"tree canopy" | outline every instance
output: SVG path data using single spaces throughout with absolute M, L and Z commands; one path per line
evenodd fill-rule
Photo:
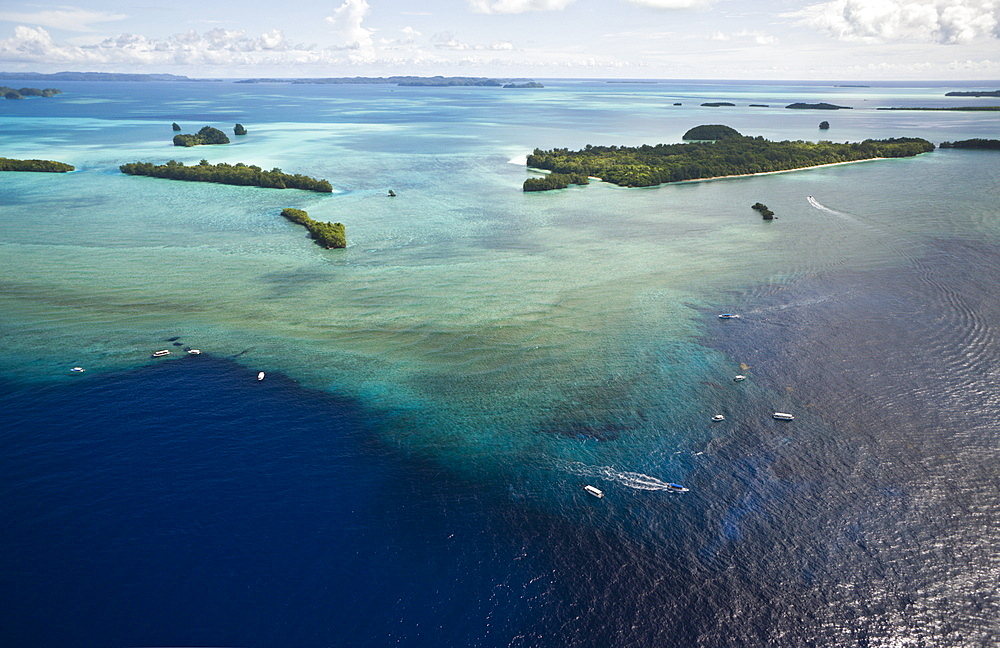
M 227 163 L 211 164 L 206 160 L 202 160 L 198 165 L 186 166 L 182 163 L 171 160 L 162 166 L 146 162 L 138 162 L 121 165 L 119 170 L 130 175 L 138 175 L 179 180 L 282 189 L 289 188 L 328 193 L 332 193 L 332 185 L 326 180 L 321 180 L 299 174 L 289 175 L 276 168 L 266 171 L 257 166 L 240 163 L 233 165 Z
M 10 171 L 49 172 L 62 173 L 74 171 L 75 167 L 65 163 L 54 161 L 34 159 L 22 160 L 4 158 L 0 157 L 0 171 Z
M 328 249 L 346 247 L 346 237 L 344 224 L 338 223 L 322 222 L 311 219 L 306 211 L 294 208 L 286 208 L 282 210 L 281 215 L 292 222 L 305 226 L 316 243 Z
M 697 126 L 688 130 L 682 137 L 683 140 L 717 140 L 742 136 L 738 131 L 728 126 L 719 124 L 710 124 Z
M 230 140 L 222 131 L 209 126 L 204 126 L 196 135 L 182 134 L 174 136 L 173 141 L 173 145 L 188 147 L 199 145 L 228 144 Z

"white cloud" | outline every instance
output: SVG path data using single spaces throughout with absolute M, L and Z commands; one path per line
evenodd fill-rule
M 24 23 L 75 32 L 92 32 L 96 31 L 92 23 L 110 22 L 123 20 L 128 17 L 124 14 L 114 14 L 69 7 L 54 10 L 49 10 L 32 13 L 21 13 L 0 11 L 0 21 L 6 21 Z
M 363 22 L 370 9 L 369 3 L 365 0 L 344 0 L 343 4 L 334 11 L 334 15 L 326 18 L 326 21 L 334 26 L 334 30 L 344 39 L 345 44 L 348 49 L 355 49 L 370 50 L 373 44 L 372 34 L 373 30 L 363 27 Z
M 1000 37 L 1000 0 L 833 0 L 808 6 L 798 11 L 787 13 L 782 16 L 797 19 L 799 23 L 830 33 L 841 40 L 894 41 L 904 40 L 949 43 L 967 43 L 978 38 Z
M 625 0 L 625 1 L 638 6 L 655 9 L 685 9 L 703 6 L 708 4 L 708 0 Z
M 479 13 L 490 14 L 511 14 L 524 13 L 530 11 L 545 11 L 562 10 L 575 0 L 468 0 L 473 10 Z

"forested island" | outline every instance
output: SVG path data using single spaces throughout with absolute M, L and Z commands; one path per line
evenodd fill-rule
M 751 208 L 761 214 L 762 218 L 765 220 L 773 220 L 775 217 L 773 211 L 771 210 L 765 205 L 759 202 L 758 202 L 751 206 Z
M 637 147 L 588 145 L 582 150 L 555 149 L 546 151 L 537 149 L 527 158 L 527 167 L 548 170 L 556 174 L 598 177 L 607 182 L 628 187 L 652 186 L 664 183 L 793 170 L 823 165 L 881 158 L 908 157 L 934 150 L 934 145 L 927 140 L 916 138 L 898 138 L 847 143 L 792 141 L 773 142 L 760 137 L 736 135 L 709 142 L 645 145 Z M 524 185 L 524 191 L 545 190 L 535 182 L 546 178 L 529 178 Z
M 282 216 L 291 221 L 305 226 L 316 243 L 328 249 L 346 247 L 346 237 L 344 224 L 339 223 L 321 222 L 311 219 L 306 211 L 293 208 L 286 208 L 281 211 Z
M 508 83 L 503 85 L 503 88 L 508 89 L 537 89 L 544 88 L 544 85 L 537 82 L 531 81 L 524 83 Z
M 0 86 L 0 95 L 6 99 L 17 100 L 32 96 L 43 97 L 48 98 L 62 93 L 60 89 L 50 88 L 43 89 L 35 88 L 30 88 L 26 87 L 18 89 L 5 86 Z
M 730 102 L 707 102 L 699 105 L 705 107 L 735 107 L 735 104 Z
M 326 180 L 321 180 L 299 174 L 289 175 L 276 168 L 266 172 L 257 166 L 240 163 L 232 165 L 226 163 L 212 164 L 203 159 L 198 165 L 186 166 L 181 162 L 171 160 L 162 166 L 146 162 L 139 162 L 121 165 L 120 170 L 127 174 L 188 181 L 282 189 L 289 188 L 328 193 L 332 193 L 332 185 Z
M 939 148 L 977 149 L 984 150 L 1000 150 L 1000 140 L 992 139 L 975 138 L 973 139 L 963 140 L 952 142 L 940 142 Z
M 952 96 L 965 97 L 1000 97 L 1000 90 L 995 90 L 993 91 L 956 91 L 948 92 L 944 95 L 950 97 Z
M 190 147 L 200 145 L 208 145 L 227 144 L 231 142 L 228 137 L 221 130 L 208 126 L 204 126 L 196 135 L 186 134 L 181 134 L 173 136 L 173 145 L 177 146 Z
M 697 126 L 690 129 L 682 136 L 682 140 L 717 140 L 734 137 L 738 138 L 743 136 L 735 129 L 726 125 L 716 124 L 710 124 Z
M 56 161 L 33 159 L 21 160 L 4 158 L 0 157 L 0 171 L 42 172 L 63 173 L 76 170 L 72 165 Z
M 823 102 L 818 103 L 793 103 L 786 106 L 787 109 L 804 109 L 827 110 L 853 109 L 852 107 L 846 106 L 841 106 Z

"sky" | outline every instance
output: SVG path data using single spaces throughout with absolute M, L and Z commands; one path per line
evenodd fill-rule
M 563 78 L 829 80 L 1000 80 L 1000 0 L 291 0 L 174 0 L 167 6 L 144 0 L 87 0 L 65 5 L 8 0 L 0 4 L 0 72 L 88 71 L 177 74 L 211 78 L 419 75 Z

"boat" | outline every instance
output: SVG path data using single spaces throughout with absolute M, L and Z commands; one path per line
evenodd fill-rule
M 257 380 L 259 381 L 263 380 L 265 376 L 265 372 L 261 371 L 259 371 L 257 375 Z
M 712 421 L 721 421 L 725 420 L 725 416 L 721 414 L 717 414 L 712 417 Z
M 152 357 L 154 358 L 163 357 L 170 354 L 170 350 L 160 350 L 153 352 Z
M 596 487 L 588 484 L 584 486 L 584 490 L 589 494 L 597 498 L 603 498 L 604 495 L 602 491 Z
M 190 349 L 186 352 L 191 355 L 200 355 L 201 353 L 202 352 L 198 349 Z
M 85 371 L 82 367 L 74 367 L 70 370 L 73 372 L 77 373 L 81 373 Z
M 784 420 L 792 420 L 795 418 L 792 414 L 780 412 L 773 412 L 773 419 Z
M 724 313 L 717 316 L 721 319 L 733 319 L 741 317 L 737 314 L 729 313 Z
M 746 376 L 742 375 L 737 375 L 733 378 L 734 382 L 738 382 L 742 381 L 746 379 Z
M 675 492 L 687 492 L 689 489 L 679 484 L 675 483 L 668 483 L 667 486 L 668 489 Z

